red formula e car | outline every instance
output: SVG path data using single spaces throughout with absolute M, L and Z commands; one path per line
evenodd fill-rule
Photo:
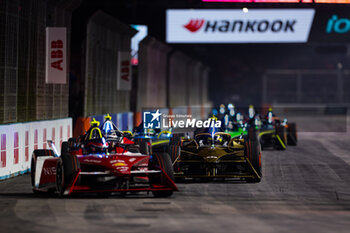
M 60 156 L 51 141 L 47 141 L 52 150 L 34 150 L 31 165 L 31 179 L 34 192 L 53 192 L 57 191 L 60 196 L 68 195 L 78 193 L 94 192 L 99 193 L 109 193 L 118 192 L 122 194 L 132 193 L 142 191 L 152 192 L 157 197 L 164 197 L 171 196 L 177 188 L 174 182 L 174 178 L 171 160 L 169 155 L 165 153 L 160 153 L 153 155 L 147 155 L 139 153 L 139 147 L 126 137 L 121 136 L 109 142 L 102 134 L 95 120 L 86 134 L 79 137 L 78 140 L 71 139 L 67 142 L 62 142 L 61 152 Z

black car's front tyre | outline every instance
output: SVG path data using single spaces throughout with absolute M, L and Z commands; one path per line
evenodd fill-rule
M 151 169 L 157 168 L 157 167 L 161 168 L 164 172 L 159 175 L 150 177 L 150 183 L 151 185 L 156 184 L 160 184 L 166 186 L 168 185 L 166 184 L 168 180 L 166 176 L 168 176 L 173 182 L 174 180 L 174 176 L 172 164 L 170 157 L 167 153 L 158 153 L 154 155 L 153 154 L 153 158 L 151 162 Z M 157 191 L 152 191 L 153 195 L 156 197 L 168 197 L 172 195 L 173 194 L 173 190 L 161 190 Z
M 254 174 L 256 175 L 255 172 L 256 172 L 259 177 L 250 178 L 246 178 L 247 183 L 257 183 L 261 181 L 262 172 L 261 155 L 261 146 L 259 140 L 258 134 L 256 130 L 252 128 L 248 130 L 248 139 L 246 142 L 246 150 L 247 156 L 251 164 L 255 171 Z
M 295 146 L 297 145 L 297 131 L 296 124 L 294 123 L 288 123 L 287 137 L 287 141 L 288 145 Z

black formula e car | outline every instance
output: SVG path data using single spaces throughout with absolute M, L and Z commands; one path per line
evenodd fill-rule
M 260 133 L 260 140 L 262 148 L 263 149 L 270 147 L 280 150 L 285 150 L 287 147 L 287 145 L 296 146 L 298 141 L 296 123 L 289 123 L 286 119 L 282 121 L 272 113 L 272 109 L 270 108 L 265 118 L 261 120 Z
M 246 136 L 240 136 L 232 138 L 230 134 L 223 132 L 215 132 L 211 131 L 195 133 L 194 138 L 175 137 L 170 143 L 170 149 L 173 165 L 175 178 L 178 180 L 184 180 L 184 178 L 199 178 L 209 180 L 219 178 L 238 178 L 243 179 L 250 183 L 260 182 L 262 175 L 261 150 L 257 131 L 251 127 Z

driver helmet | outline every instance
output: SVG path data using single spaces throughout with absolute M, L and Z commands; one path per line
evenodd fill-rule
M 235 106 L 231 103 L 229 104 L 228 105 L 228 111 L 230 116 L 232 117 L 236 114 L 235 110 Z
M 273 121 L 273 114 L 271 106 L 268 110 L 267 117 L 268 122 L 270 125 Z
M 226 110 L 225 109 L 225 105 L 223 104 L 221 104 L 219 110 L 220 114 L 224 114 Z
M 111 120 L 111 117 L 108 113 L 104 118 L 105 120 L 102 127 L 103 132 L 107 135 L 108 134 L 113 130 L 113 124 Z
M 104 152 L 108 146 L 105 139 L 102 134 L 100 128 L 99 129 L 100 122 L 93 118 L 93 119 L 90 124 L 91 124 L 91 126 L 87 134 L 88 134 L 88 141 L 86 145 L 87 149 L 89 153 L 102 152 Z
M 254 118 L 255 117 L 255 113 L 254 106 L 253 105 L 249 105 L 249 107 L 248 114 L 250 119 Z
M 219 132 L 219 128 L 215 127 L 215 123 L 219 120 L 218 119 L 217 117 L 213 115 L 213 116 L 209 118 L 210 122 L 209 129 L 209 133 L 213 135 L 217 132 Z
M 93 119 L 90 124 L 91 124 L 91 126 L 89 130 L 89 140 L 93 139 L 97 139 L 102 138 L 102 134 L 100 129 L 99 128 L 100 123 L 98 120 L 97 122 L 95 118 L 93 118 Z
M 116 137 L 121 136 L 121 132 L 120 131 L 112 121 L 112 117 L 108 114 L 104 117 L 105 120 L 101 128 L 104 136 L 110 138 L 118 138 Z

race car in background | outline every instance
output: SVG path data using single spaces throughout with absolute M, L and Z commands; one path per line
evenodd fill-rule
M 222 120 L 223 124 L 225 128 L 225 132 L 229 133 L 233 137 L 237 137 L 243 135 L 247 135 L 248 131 L 248 128 L 255 128 L 260 132 L 259 136 L 262 149 L 270 147 L 280 150 L 286 149 L 287 145 L 297 145 L 297 131 L 295 123 L 289 123 L 286 118 L 282 121 L 272 113 L 272 108 L 270 108 L 266 116 L 264 117 L 256 113 L 254 107 L 250 104 L 246 117 L 242 117 L 241 113 L 231 114 L 236 112 L 231 109 L 230 112 L 226 114 Z
M 179 133 L 175 134 L 172 133 L 172 128 L 167 129 L 169 130 L 163 131 L 160 129 L 145 128 L 142 121 L 138 126 L 133 129 L 133 132 L 127 131 L 120 131 L 111 120 L 110 114 L 105 115 L 105 120 L 101 128 L 101 130 L 108 141 L 114 142 L 115 138 L 120 138 L 120 135 L 124 135 L 124 138 L 133 142 L 140 146 L 140 152 L 144 154 L 163 153 L 169 153 L 172 149 L 169 145 L 170 141 L 174 138 L 183 136 L 184 135 Z M 112 128 L 114 130 L 108 130 Z
M 106 138 L 102 133 L 98 121 L 91 121 L 91 127 L 86 134 L 80 136 L 77 140 L 72 138 L 67 142 L 62 143 L 60 156 L 51 141 L 49 142 L 50 150 L 34 150 L 31 165 L 31 179 L 34 192 L 56 192 L 61 196 L 69 195 L 77 193 L 108 193 L 118 192 L 124 195 L 128 193 L 132 193 L 141 191 L 152 192 L 155 197 L 167 197 L 172 195 L 177 188 L 173 181 L 174 177 L 171 160 L 168 154 L 164 153 L 149 155 L 140 153 L 139 145 L 137 145 L 126 137 L 118 135 L 118 132 L 108 132 L 118 136 L 111 140 Z
M 230 104 L 228 106 L 228 110 L 224 116 L 221 121 L 226 133 L 228 133 L 233 137 L 237 137 L 248 134 L 248 128 L 254 128 L 258 131 L 260 126 L 259 118 L 256 117 L 255 111 L 252 105 L 249 106 L 248 115 L 246 116 L 240 113 L 241 112 L 236 112 L 234 105 Z
M 169 141 L 172 136 L 172 134 L 171 129 L 164 131 L 163 131 L 160 129 L 144 128 L 144 125 L 142 121 L 139 126 L 135 127 L 133 131 L 134 139 L 138 139 L 143 138 L 148 139 L 153 142 L 169 142 Z
M 142 121 L 139 126 L 135 127 L 133 131 L 133 140 L 138 144 L 146 142 L 150 145 L 149 149 L 150 153 L 167 153 L 171 155 L 171 152 L 173 149 L 170 144 L 171 141 L 176 140 L 180 137 L 184 136 L 184 134 L 182 133 L 173 133 L 171 128 L 167 130 L 155 129 L 145 129 Z
M 187 178 L 211 180 L 215 179 L 238 178 L 243 179 L 250 183 L 260 182 L 262 175 L 261 152 L 259 140 L 257 131 L 252 128 L 248 129 L 248 134 L 241 137 L 231 137 L 230 134 L 223 132 L 219 129 L 209 127 L 196 130 L 193 138 L 180 137 L 176 140 L 172 140 L 170 144 L 173 149 L 171 152 L 175 178 L 178 180 L 183 180 Z
M 108 142 L 112 145 L 120 143 L 120 139 L 123 138 L 123 143 L 126 144 L 135 144 L 139 145 L 139 147 L 140 153 L 148 155 L 152 154 L 151 147 L 151 140 L 147 137 L 136 137 L 136 139 L 135 140 L 135 136 L 132 132 L 128 131 L 122 131 L 118 129 L 116 125 L 112 122 L 112 118 L 108 113 L 104 118 L 104 122 L 100 128 L 103 136 L 105 137 L 107 142 Z
M 232 104 L 228 104 L 228 111 L 224 116 L 221 121 L 226 133 L 229 133 L 234 139 L 234 137 L 238 137 L 242 135 L 247 135 L 247 125 L 244 121 L 244 117 L 240 112 L 236 112 L 235 108 Z
M 297 131 L 295 123 L 289 123 L 285 118 L 282 122 L 279 117 L 275 116 L 273 112 L 272 113 L 272 108 L 269 108 L 268 112 L 265 118 L 261 119 L 260 134 L 260 140 L 262 148 L 263 149 L 270 147 L 281 150 L 285 150 L 288 144 L 289 145 L 293 146 L 297 145 Z

